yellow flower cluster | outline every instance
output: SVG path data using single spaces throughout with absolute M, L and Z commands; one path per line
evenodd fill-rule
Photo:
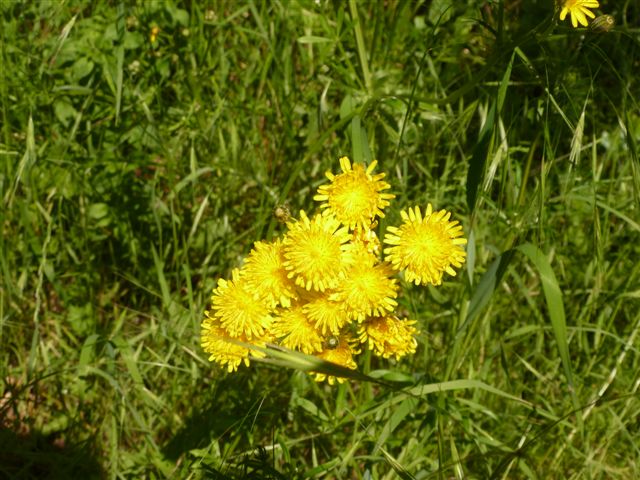
M 441 285 L 444 272 L 455 276 L 454 267 L 460 267 L 465 259 L 463 228 L 445 211 L 434 211 L 429 203 L 423 213 L 418 206 L 401 212 L 402 225 L 388 228 L 383 241 L 388 247 L 383 249 L 374 229 L 385 208 L 396 195 L 384 192 L 391 186 L 384 181 L 385 173 L 374 174 L 375 160 L 367 168 L 344 157 L 340 159 L 341 174 L 326 173 L 329 183 L 319 187 L 314 199 L 321 202 L 320 212 L 310 216 L 302 210 L 298 219 L 289 219 L 285 235 L 270 242 L 257 241 L 241 268 L 233 270 L 231 280 L 219 279 L 211 299 L 211 305 L 202 324 L 202 345 L 209 358 L 233 372 L 243 363 L 248 366 L 250 357 L 264 357 L 264 348 L 272 343 L 352 369 L 356 368 L 354 357 L 366 349 L 383 358 L 400 358 L 416 351 L 416 320 L 400 319 L 395 312 L 400 285 L 395 273 L 402 272 L 406 280 L 417 284 Z M 344 379 L 315 372 L 316 381 L 340 382 Z

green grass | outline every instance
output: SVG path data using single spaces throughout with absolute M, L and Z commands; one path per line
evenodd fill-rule
M 6 2 L 2 4 L 0 87 L 0 385 L 0 476 L 10 478 L 418 478 L 628 479 L 640 477 L 640 159 L 639 6 L 635 1 L 603 3 L 600 11 L 614 16 L 617 26 L 608 34 L 552 23 L 552 2 L 431 2 L 225 1 L 205 2 Z M 465 269 L 438 289 L 406 285 L 400 304 L 421 327 L 419 352 L 398 363 L 370 358 L 360 370 L 383 381 L 354 380 L 337 387 L 317 384 L 302 370 L 259 363 L 230 376 L 209 362 L 199 343 L 199 325 L 217 277 L 226 277 L 256 241 L 282 232 L 271 210 L 284 202 L 294 210 L 313 208 L 312 194 L 342 154 L 360 162 L 377 158 L 397 197 L 383 224 L 397 222 L 400 207 L 428 203 L 453 211 L 470 241 Z M 153 25 L 161 29 L 156 43 L 149 41 Z

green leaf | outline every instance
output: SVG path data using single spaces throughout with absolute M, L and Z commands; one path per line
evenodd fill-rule
M 69 306 L 66 317 L 73 332 L 77 335 L 81 337 L 85 336 L 95 330 L 95 320 L 92 305 L 88 303 L 80 306 L 74 305 Z
M 403 400 L 398 406 L 391 410 L 391 414 L 381 431 L 373 451 L 375 452 L 383 446 L 387 439 L 395 430 L 399 426 L 406 416 L 415 411 L 418 404 L 418 399 L 410 397 Z
M 558 348 L 564 371 L 567 379 L 572 400 L 575 408 L 579 408 L 578 400 L 575 393 L 573 377 L 569 353 L 564 305 L 561 291 L 554 273 L 548 259 L 542 251 L 534 245 L 528 243 L 523 245 L 518 246 L 517 249 L 527 256 L 537 269 L 540 277 L 554 335 Z
M 73 106 L 66 98 L 63 97 L 56 100 L 54 104 L 54 110 L 56 117 L 60 123 L 62 123 L 65 127 L 69 127 L 73 119 L 76 117 L 77 113 L 76 109 Z
M 499 114 L 502 110 L 507 90 L 509 84 L 515 53 L 515 51 L 512 55 L 506 70 L 501 81 L 498 91 L 497 100 L 497 108 Z
M 465 320 L 459 328 L 457 334 L 460 335 L 479 314 L 484 309 L 491 299 L 496 288 L 499 284 L 514 254 L 514 250 L 507 250 L 497 257 L 486 271 L 477 285 L 472 295 Z
M 301 44 L 309 44 L 328 43 L 332 41 L 331 39 L 323 37 L 310 35 L 305 35 L 305 36 L 298 37 L 297 42 Z
M 71 68 L 71 78 L 74 83 L 79 83 L 82 79 L 88 75 L 93 71 L 95 64 L 92 60 L 82 55 L 78 60 L 74 62 Z
M 118 350 L 133 381 L 138 385 L 144 385 L 143 379 L 137 366 L 136 360 L 134 357 L 133 352 L 128 342 L 122 337 L 118 335 L 111 340 Z

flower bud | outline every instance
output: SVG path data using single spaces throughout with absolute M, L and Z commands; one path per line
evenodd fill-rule
M 609 32 L 615 25 L 615 21 L 613 16 L 609 15 L 600 15 L 593 20 L 590 25 L 591 30 L 596 32 L 605 33 Z

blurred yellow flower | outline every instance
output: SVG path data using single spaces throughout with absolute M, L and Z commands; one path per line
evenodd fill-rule
M 570 14 L 572 26 L 575 28 L 578 27 L 578 23 L 584 27 L 588 26 L 588 21 L 586 17 L 595 18 L 595 14 L 590 11 L 589 8 L 595 8 L 599 7 L 599 2 L 595 0 L 566 0 L 561 3 L 562 8 L 559 17 L 561 21 L 565 20 L 567 14 Z
M 330 297 L 333 300 L 344 304 L 350 318 L 362 321 L 368 315 L 382 315 L 393 310 L 397 305 L 396 300 L 398 287 L 396 278 L 389 278 L 394 273 L 388 264 L 369 265 L 365 263 L 361 263 L 348 268 L 344 278 Z
M 329 362 L 354 370 L 357 368 L 356 362 L 354 361 L 353 356 L 361 352 L 353 346 L 354 340 L 346 335 L 335 338 L 337 345 L 328 345 L 319 353 L 316 356 L 325 361 Z M 313 372 L 314 380 L 318 382 L 327 381 L 331 386 L 336 382 L 343 383 L 346 378 L 325 374 L 326 373 Z
M 246 343 L 250 343 L 262 347 L 266 347 L 266 342 L 271 340 L 263 338 L 258 340 L 254 338 L 251 342 L 243 335 L 236 338 L 229 336 L 226 330 L 220 326 L 219 320 L 211 316 L 207 310 L 205 319 L 202 324 L 201 339 L 201 344 L 205 352 L 209 354 L 209 361 L 214 361 L 227 368 L 230 373 L 236 371 L 242 362 L 249 367 L 249 355 L 260 358 L 266 356 L 262 352 L 245 347 L 234 342 L 234 340 Z
M 273 242 L 255 242 L 254 246 L 246 260 L 242 270 L 249 288 L 260 297 L 264 298 L 273 307 L 280 306 L 289 308 L 292 299 L 296 297 L 295 286 L 288 277 L 288 273 L 284 266 L 284 250 L 281 240 L 277 239 Z
M 342 327 L 347 323 L 348 319 L 347 313 L 343 303 L 330 300 L 330 293 L 327 292 L 317 295 L 304 304 L 303 309 L 308 319 L 313 322 L 315 327 L 324 335 L 328 333 L 337 335 Z
M 384 358 L 389 358 L 393 356 L 398 359 L 405 355 L 415 353 L 417 345 L 417 341 L 415 337 L 417 330 L 413 325 L 417 322 L 413 320 L 401 320 L 396 317 L 391 315 L 369 318 L 359 326 L 358 333 L 360 342 L 366 344 L 375 354 Z
M 287 309 L 283 309 L 275 319 L 270 330 L 276 338 L 281 338 L 280 344 L 287 348 L 300 351 L 306 354 L 314 354 L 322 349 L 322 338 L 318 331 L 306 316 L 301 306 L 294 306 Z
M 372 174 L 377 164 L 375 160 L 365 169 L 363 165 L 354 163 L 352 167 L 350 160 L 346 157 L 342 157 L 339 162 L 343 173 L 335 175 L 329 171 L 325 173 L 330 183 L 318 187 L 318 194 L 314 196 L 314 200 L 324 202 L 320 207 L 340 221 L 344 225 L 352 229 L 359 225 L 363 228 L 369 228 L 376 215 L 384 218 L 383 208 L 389 205 L 389 200 L 395 198 L 394 194 L 382 193 L 382 191 L 390 188 L 389 184 L 383 181 L 385 173 Z
M 361 227 L 356 227 L 352 233 L 353 237 L 352 242 L 349 244 L 357 249 L 366 251 L 370 254 L 369 258 L 377 259 L 381 250 L 381 244 L 379 239 L 374 231 L 370 229 Z M 373 223 L 370 228 L 377 226 L 377 223 Z
M 212 316 L 218 319 L 223 329 L 232 337 L 237 337 L 244 335 L 249 339 L 262 336 L 272 320 L 271 311 L 269 307 L 248 285 L 245 277 L 241 275 L 239 269 L 233 269 L 232 274 L 232 280 L 219 279 L 217 288 L 213 292 L 211 299 Z
M 462 228 L 457 221 L 449 221 L 451 214 L 443 210 L 434 212 L 429 203 L 423 217 L 419 207 L 409 208 L 407 212 L 401 210 L 401 216 L 404 222 L 400 227 L 388 227 L 383 242 L 393 246 L 383 249 L 387 259 L 396 271 L 404 271 L 406 281 L 418 284 L 430 284 L 437 285 L 441 284 L 444 271 L 453 276 L 457 274 L 452 267 L 460 267 L 465 259 L 466 253 L 461 246 L 467 243 L 466 238 L 459 238 L 463 236 Z
M 158 26 L 154 26 L 151 28 L 150 35 L 150 41 L 152 44 L 156 42 L 159 32 L 160 34 L 160 29 Z
M 350 240 L 351 236 L 346 228 L 341 228 L 339 223 L 335 218 L 318 214 L 311 219 L 308 218 L 304 211 L 300 211 L 300 221 L 291 222 L 287 224 L 289 230 L 285 235 L 283 242 L 285 259 L 284 265 L 289 277 L 294 279 L 295 284 L 309 290 L 323 291 L 328 288 L 332 288 L 337 285 L 340 273 L 343 269 L 342 260 L 345 244 Z

